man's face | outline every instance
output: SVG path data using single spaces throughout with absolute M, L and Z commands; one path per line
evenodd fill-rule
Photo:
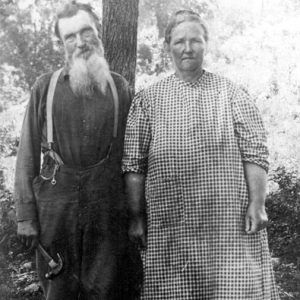
M 199 23 L 195 22 L 186 22 L 181 23 L 174 28 L 171 34 L 171 38 L 170 43 L 168 46 L 168 50 L 171 56 L 176 68 L 177 72 L 181 73 L 190 72 L 201 71 L 202 69 L 203 60 L 204 52 L 206 48 L 206 43 L 204 37 L 204 31 L 202 27 Z
M 103 49 L 101 40 L 98 37 L 98 32 L 96 28 L 95 24 L 92 18 L 86 11 L 80 10 L 77 14 L 71 17 L 65 18 L 60 19 L 58 26 L 61 38 L 63 42 L 68 62 L 72 62 L 76 58 L 81 58 L 88 59 L 93 52 L 97 51 L 103 57 Z

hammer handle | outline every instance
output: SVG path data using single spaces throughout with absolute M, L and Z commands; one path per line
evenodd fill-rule
M 49 264 L 50 261 L 54 261 L 54 260 L 44 248 L 40 243 L 39 243 L 37 247 L 40 252 L 48 264 Z

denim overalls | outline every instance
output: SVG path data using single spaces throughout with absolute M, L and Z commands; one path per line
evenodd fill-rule
M 83 169 L 65 165 L 57 153 L 51 148 L 52 138 L 51 128 L 52 124 L 48 122 L 51 108 L 47 107 L 47 138 L 49 145 L 49 151 L 45 153 L 44 160 L 40 175 L 34 179 L 33 187 L 37 203 L 38 215 L 40 226 L 40 242 L 55 259 L 58 252 L 63 260 L 63 271 L 52 280 L 45 279 L 45 274 L 48 270 L 48 266 L 38 250 L 37 257 L 38 274 L 47 300 L 98 299 L 132 299 L 134 291 L 129 282 L 136 280 L 137 272 L 134 267 L 139 260 L 139 256 L 136 250 L 129 244 L 127 234 L 127 219 L 120 166 L 117 160 L 117 126 L 118 106 L 115 101 L 115 120 L 112 141 L 105 157 L 96 164 Z

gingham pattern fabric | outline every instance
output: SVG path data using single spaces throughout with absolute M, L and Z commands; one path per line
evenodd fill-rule
M 242 162 L 247 161 L 255 163 L 266 169 L 268 168 L 265 132 L 258 111 L 246 91 L 236 86 L 226 79 L 205 71 L 201 78 L 195 83 L 183 82 L 173 74 L 136 95 L 130 110 L 126 129 L 123 168 L 123 172 L 136 172 L 146 174 L 146 194 L 148 222 L 147 248 L 143 255 L 145 277 L 142 298 L 148 300 L 165 299 L 193 299 L 260 300 L 279 299 L 274 280 L 265 229 L 254 235 L 246 235 L 244 231 L 244 221 L 248 200 Z

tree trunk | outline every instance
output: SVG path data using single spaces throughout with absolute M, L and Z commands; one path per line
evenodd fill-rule
M 107 59 L 111 69 L 125 77 L 128 81 L 131 87 L 134 88 L 136 63 L 137 47 L 137 35 L 138 13 L 138 8 L 139 0 L 103 0 L 103 42 Z

